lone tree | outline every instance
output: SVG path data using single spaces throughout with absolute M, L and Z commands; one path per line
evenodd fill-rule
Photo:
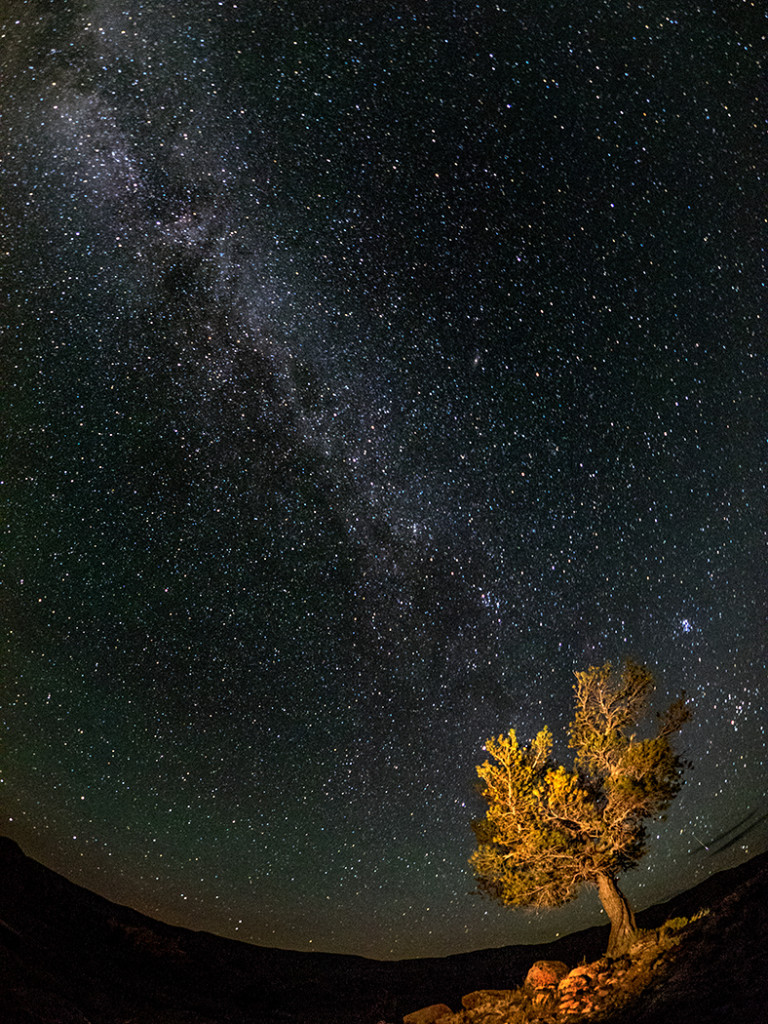
M 607 955 L 618 956 L 628 948 L 636 931 L 635 917 L 615 878 L 636 864 L 646 852 L 646 820 L 661 816 L 681 787 L 685 763 L 673 750 L 672 739 L 689 717 L 682 695 L 660 716 L 653 735 L 639 740 L 633 730 L 647 712 L 648 698 L 656 687 L 651 673 L 643 666 L 629 661 L 617 672 L 610 663 L 576 673 L 574 718 L 569 727 L 569 745 L 575 752 L 572 770 L 552 761 L 552 735 L 547 726 L 526 746 L 520 746 L 514 731 L 487 741 L 485 748 L 491 759 L 477 767 L 481 794 L 489 805 L 484 819 L 472 823 L 479 846 L 469 859 L 477 879 L 478 891 L 508 906 L 554 907 L 574 899 L 584 884 L 595 885 L 611 926 Z

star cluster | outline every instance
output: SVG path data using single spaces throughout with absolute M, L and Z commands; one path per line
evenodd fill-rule
M 661 704 L 685 688 L 694 714 L 682 740 L 696 768 L 627 889 L 638 904 L 651 903 L 765 847 L 765 337 L 762 323 L 761 28 L 755 7 L 585 4 L 239 2 L 42 4 L 16 0 L 0 25 L 4 81 L 0 307 L 3 328 L 2 613 L 3 829 L 42 861 L 101 893 L 161 918 L 263 944 L 391 957 L 418 956 L 545 938 L 599 919 L 595 900 L 535 918 L 494 907 L 472 896 L 470 820 L 481 812 L 472 784 L 485 737 L 514 726 L 524 738 L 548 722 L 558 734 L 569 718 L 573 670 L 632 654 L 657 672 Z

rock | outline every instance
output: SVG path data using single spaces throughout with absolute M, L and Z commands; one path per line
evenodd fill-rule
M 546 1010 L 554 1008 L 556 1001 L 556 989 L 552 985 L 535 989 L 532 999 L 532 1004 L 535 1009 L 540 1010 Z
M 556 987 L 558 983 L 569 971 L 568 966 L 560 961 L 542 961 L 535 962 L 529 970 L 525 980 L 526 986 L 535 989 Z
M 598 975 L 597 968 L 593 965 L 585 965 L 580 967 L 575 968 L 559 980 L 558 987 L 558 991 L 562 994 L 567 993 L 572 994 L 584 991 L 592 988 Z
M 451 1009 L 445 1004 L 433 1004 L 408 1014 L 403 1017 L 403 1024 L 433 1024 L 441 1018 L 447 1015 L 452 1015 Z
M 586 964 L 577 967 L 570 971 L 568 976 L 577 977 L 583 977 L 588 979 L 593 982 L 599 976 L 599 967 L 595 964 Z
M 462 997 L 462 1005 L 465 1009 L 472 1010 L 488 1003 L 505 1002 L 513 998 L 514 993 L 510 990 L 476 990 Z
M 565 995 L 576 996 L 581 993 L 590 990 L 591 987 L 586 979 L 579 977 L 573 979 L 568 976 L 562 980 L 558 986 L 558 992 L 561 996 Z
M 581 1004 L 581 1001 L 567 993 L 559 1002 L 559 1008 L 564 1011 L 569 1010 L 574 1010 L 579 1008 Z

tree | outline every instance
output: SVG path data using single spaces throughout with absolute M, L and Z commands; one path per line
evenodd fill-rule
M 480 792 L 488 804 L 485 818 L 473 823 L 478 845 L 470 860 L 477 879 L 478 891 L 507 906 L 551 907 L 574 899 L 585 884 L 595 886 L 611 925 L 607 955 L 618 956 L 628 948 L 636 931 L 635 917 L 615 878 L 637 864 L 647 849 L 646 821 L 661 816 L 681 788 L 685 762 L 673 751 L 672 740 L 690 716 L 683 695 L 658 716 L 654 734 L 639 740 L 634 730 L 647 713 L 649 698 L 656 686 L 648 668 L 630 661 L 616 672 L 610 663 L 575 673 L 575 716 L 569 727 L 569 745 L 575 752 L 571 770 L 552 760 L 552 734 L 546 726 L 525 747 L 519 744 L 514 730 L 484 744 L 490 758 L 477 768 Z

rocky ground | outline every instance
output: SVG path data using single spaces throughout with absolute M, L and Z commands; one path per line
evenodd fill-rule
M 509 947 L 439 958 L 384 963 L 357 957 L 266 949 L 166 925 L 110 902 L 71 883 L 28 858 L 11 841 L 0 837 L 0 1024 L 398 1024 L 414 1012 L 443 1003 L 438 1013 L 413 1019 L 422 1024 L 445 1017 L 444 1024 L 566 1024 L 586 1020 L 616 1024 L 712 1024 L 723 1021 L 756 1024 L 768 1019 L 768 854 L 716 876 L 664 906 L 651 908 L 638 916 L 644 933 L 628 957 L 608 962 L 599 955 L 607 944 L 607 928 L 594 928 L 542 946 Z M 530 974 L 536 961 L 560 963 L 549 980 L 545 969 Z
M 404 1024 L 572 1024 L 589 1021 L 598 1024 L 731 1024 L 762 1024 L 768 1017 L 768 863 L 764 855 L 752 876 L 740 879 L 729 893 L 721 888 L 728 875 L 687 895 L 714 896 L 712 908 L 702 906 L 689 917 L 670 917 L 659 927 L 642 929 L 627 954 L 615 959 L 603 957 L 571 967 L 562 961 L 541 961 L 533 963 L 523 984 L 513 989 L 471 991 L 461 998 L 461 1008 L 454 1013 L 447 1004 L 434 1004 L 404 1015 Z
M 455 1013 L 445 1004 L 436 1004 L 405 1015 L 403 1024 L 540 1024 L 568 1024 L 581 1020 L 606 1021 L 615 1017 L 617 1011 L 629 1011 L 647 990 L 664 987 L 676 955 L 686 952 L 678 946 L 689 942 L 697 923 L 681 918 L 671 921 L 661 929 L 642 933 L 626 955 L 616 958 L 605 957 L 571 968 L 562 961 L 536 961 L 528 971 L 524 984 L 515 989 L 475 991 L 462 996 L 462 1009 Z

